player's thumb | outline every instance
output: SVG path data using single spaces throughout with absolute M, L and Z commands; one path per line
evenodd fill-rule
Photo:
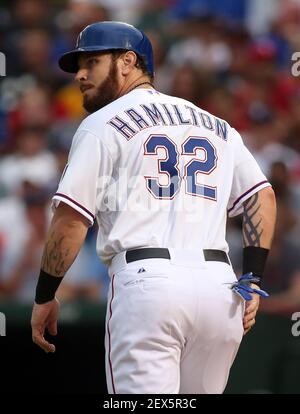
M 49 323 L 47 327 L 48 332 L 53 336 L 57 335 L 57 320 L 56 320 L 49 322 Z

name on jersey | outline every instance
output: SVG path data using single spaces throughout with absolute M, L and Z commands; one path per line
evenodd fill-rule
M 155 103 L 151 103 L 147 105 L 142 104 L 136 107 L 125 110 L 122 116 L 117 115 L 110 119 L 107 123 L 128 140 L 135 136 L 139 132 L 154 126 L 175 126 L 190 125 L 206 129 L 213 132 L 222 139 L 227 141 L 227 135 L 228 131 L 226 122 L 205 112 L 202 112 L 193 107 L 186 105 Z

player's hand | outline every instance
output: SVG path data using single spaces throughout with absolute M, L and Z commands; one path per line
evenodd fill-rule
M 59 301 L 55 298 L 51 301 L 47 302 L 43 304 L 34 304 L 33 308 L 31 321 L 32 333 L 32 338 L 33 342 L 43 349 L 47 353 L 52 352 L 50 353 L 55 353 L 55 345 L 50 343 L 44 339 L 45 328 L 51 335 L 55 336 L 57 333 L 57 322 L 59 314 Z
M 260 301 L 260 297 L 258 294 L 252 293 L 251 296 L 252 296 L 252 300 L 244 302 L 246 303 L 245 313 L 243 319 L 244 335 L 254 326 L 256 314 L 258 310 Z M 259 289 L 259 287 L 253 284 L 250 286 Z

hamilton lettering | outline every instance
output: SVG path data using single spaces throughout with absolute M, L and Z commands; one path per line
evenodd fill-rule
M 228 129 L 227 122 L 207 113 L 199 111 L 192 107 L 187 105 L 180 105 L 178 104 L 170 105 L 160 102 L 158 103 L 151 103 L 147 106 L 143 104 L 138 107 L 125 108 L 124 115 L 117 115 L 110 119 L 107 123 L 128 140 L 134 137 L 139 132 L 159 125 L 164 126 L 173 126 L 192 125 L 197 127 L 204 133 L 207 131 L 213 132 L 219 137 L 226 142 L 228 138 Z M 145 115 L 141 115 L 141 108 L 145 113 Z M 144 119 L 146 114 L 147 119 Z

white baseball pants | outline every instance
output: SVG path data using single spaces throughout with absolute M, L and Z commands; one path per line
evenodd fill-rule
M 230 284 L 236 281 L 236 277 L 230 265 L 222 262 L 208 262 L 197 252 L 176 251 L 171 249 L 171 260 L 161 259 L 152 259 L 140 260 L 127 264 L 125 260 L 125 253 L 118 254 L 114 259 L 110 268 L 111 282 L 107 306 L 105 343 L 106 353 L 106 375 L 109 394 L 197 394 L 222 393 L 226 385 L 231 367 L 243 336 L 243 325 L 244 301 L 230 290 Z

